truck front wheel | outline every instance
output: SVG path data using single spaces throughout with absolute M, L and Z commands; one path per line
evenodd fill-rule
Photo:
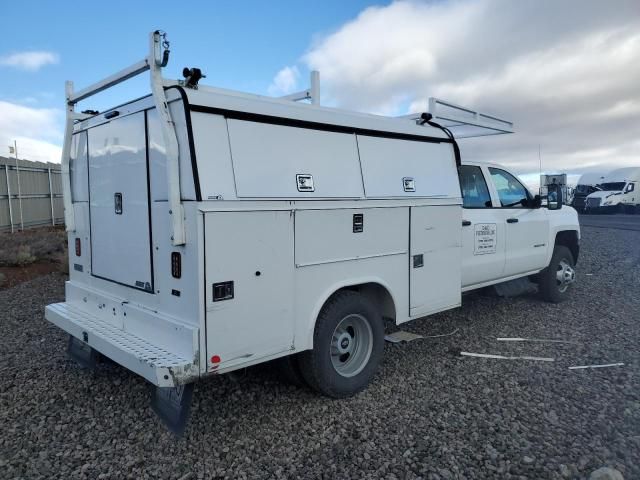
M 558 303 L 566 300 L 575 281 L 575 263 L 571 251 L 565 246 L 556 244 L 549 266 L 540 272 L 538 276 L 539 290 L 543 299 L 549 302 Z
M 381 315 L 365 297 L 355 291 L 342 291 L 333 296 L 322 309 L 316 323 L 314 334 L 314 348 L 301 353 L 299 358 L 302 375 L 312 388 L 325 395 L 335 398 L 342 398 L 350 396 L 362 390 L 368 385 L 375 374 L 382 358 L 384 343 L 384 329 Z

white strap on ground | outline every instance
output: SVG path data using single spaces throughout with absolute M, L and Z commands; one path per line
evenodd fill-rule
M 605 368 L 612 367 L 623 366 L 626 364 L 622 363 L 614 363 L 610 364 L 605 364 L 591 365 L 575 366 L 567 367 L 571 370 L 586 369 Z
M 460 352 L 460 355 L 465 356 L 484 358 L 496 359 L 507 360 L 528 360 L 537 361 L 554 362 L 555 360 L 554 358 L 544 357 L 522 356 L 507 356 L 491 354 L 487 354 L 466 352 Z
M 534 338 L 514 337 L 500 337 L 495 339 L 498 341 L 511 342 L 539 342 L 560 343 L 575 344 L 579 344 L 579 342 L 569 341 L 570 340 L 547 339 Z

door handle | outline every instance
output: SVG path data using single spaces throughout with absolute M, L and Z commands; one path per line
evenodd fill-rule
M 462 226 L 470 226 L 472 222 L 468 220 L 462 220 Z
M 518 218 L 509 218 L 505 221 L 507 221 L 507 223 L 518 223 Z

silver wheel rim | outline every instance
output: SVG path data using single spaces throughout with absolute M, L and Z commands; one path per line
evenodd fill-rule
M 560 293 L 564 293 L 569 287 L 569 286 L 575 282 L 575 271 L 568 261 L 563 259 L 559 262 L 556 276 L 556 280 L 558 289 Z
M 360 373 L 365 367 L 370 360 L 373 344 L 373 332 L 369 323 L 362 315 L 356 314 L 349 314 L 342 319 L 336 327 L 333 333 L 330 345 L 330 356 L 333 367 L 338 374 L 344 377 L 352 377 Z

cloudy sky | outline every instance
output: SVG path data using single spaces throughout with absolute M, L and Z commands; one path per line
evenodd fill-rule
M 634 0 L 459 0 L 455 1 L 400 1 L 369 5 L 365 2 L 325 2 L 310 6 L 288 1 L 277 12 L 259 2 L 237 2 L 208 10 L 197 18 L 184 13 L 169 16 L 142 8 L 128 15 L 132 28 L 122 28 L 118 37 L 90 45 L 82 29 L 94 32 L 97 12 L 85 12 L 77 34 L 85 40 L 81 47 L 46 30 L 49 21 L 33 27 L 46 29 L 13 37 L 5 34 L 0 45 L 0 74 L 28 79 L 26 85 L 0 79 L 0 145 L 16 139 L 27 157 L 58 161 L 63 119 L 61 104 L 64 77 L 85 80 L 81 86 L 138 59 L 144 52 L 144 32 L 162 25 L 178 47 L 176 68 L 195 63 L 208 73 L 207 83 L 277 96 L 306 86 L 309 69 L 320 69 L 323 104 L 388 115 L 426 110 L 427 98 L 434 96 L 485 111 L 515 121 L 517 134 L 462 141 L 464 157 L 504 163 L 520 174 L 538 173 L 540 149 L 544 170 L 574 173 L 640 164 L 640 1 Z M 118 7 L 115 13 L 103 13 L 123 20 Z M 34 8 L 28 2 L 10 8 Z M 88 63 L 99 59 L 94 69 L 88 72 Z M 8 38 L 15 42 L 2 51 Z

